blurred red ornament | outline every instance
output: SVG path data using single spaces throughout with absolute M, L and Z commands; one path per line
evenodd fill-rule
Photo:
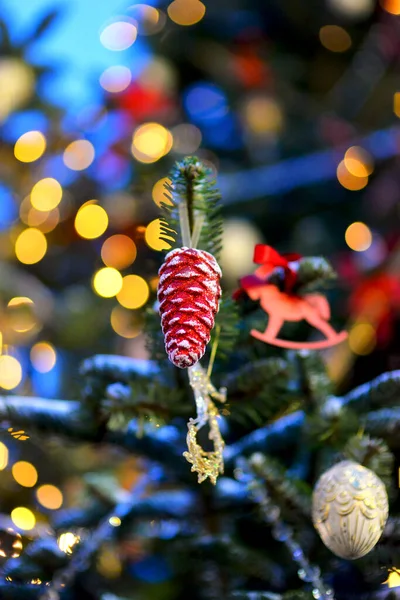
M 154 115 L 172 110 L 175 106 L 174 100 L 162 90 L 154 88 L 146 88 L 135 82 L 130 85 L 126 90 L 118 95 L 117 103 L 119 107 L 127 111 L 139 121 Z
M 270 246 L 259 244 L 255 246 L 254 262 L 261 265 L 253 275 L 247 276 L 240 280 L 241 289 L 253 300 L 259 300 L 261 307 L 269 316 L 268 325 L 263 333 L 253 329 L 250 334 L 256 338 L 272 345 L 294 349 L 315 349 L 326 348 L 338 344 L 347 338 L 347 332 L 337 333 L 328 322 L 330 315 L 330 306 L 325 296 L 321 294 L 308 294 L 301 296 L 293 291 L 297 280 L 297 261 L 302 257 L 298 254 L 287 254 L 281 255 Z M 327 339 L 317 342 L 299 342 L 283 340 L 276 337 L 285 321 L 296 321 L 306 320 L 310 325 L 324 334 Z M 284 291 L 281 291 L 274 283 L 268 283 L 269 277 L 278 269 L 282 270 L 284 278 Z

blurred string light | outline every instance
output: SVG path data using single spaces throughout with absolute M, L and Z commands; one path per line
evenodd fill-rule
M 387 584 L 389 588 L 394 588 L 400 586 L 400 572 L 394 571 L 390 571 L 389 575 L 388 573 L 388 578 L 385 583 Z
M 192 120 L 196 123 L 207 125 L 213 125 L 228 113 L 228 103 L 224 92 L 217 86 L 211 83 L 205 82 L 199 82 L 188 87 L 184 96 L 184 101 L 185 107 Z
M 61 491 L 55 485 L 46 484 L 39 487 L 36 491 L 36 495 L 39 503 L 45 508 L 52 510 L 56 510 L 60 508 L 63 503 L 63 495 Z
M 135 21 L 139 36 L 140 35 L 152 35 L 161 31 L 165 25 L 166 21 L 166 16 L 164 12 L 152 6 L 144 4 L 137 4 L 132 6 L 128 9 Z
M 363 178 L 367 177 L 372 174 L 373 170 L 373 161 L 372 157 L 366 150 L 361 147 L 357 146 L 351 146 L 346 152 L 344 158 L 344 164 L 349 173 L 357 177 Z
M 337 170 L 337 178 L 340 184 L 345 188 L 351 191 L 358 191 L 364 188 L 368 183 L 368 177 L 366 176 L 362 177 L 353 175 L 347 168 L 344 160 L 339 163 Z
M 35 85 L 35 79 L 33 71 L 31 67 L 18 58 L 5 57 L 0 59 L 0 87 L 1 91 L 0 98 L 0 121 L 5 120 L 11 112 L 16 111 L 24 105 L 33 96 Z
M 254 96 L 247 100 L 244 106 L 244 119 L 249 129 L 254 133 L 263 135 L 264 134 L 271 134 L 278 133 L 282 128 L 284 121 L 283 113 L 281 108 L 277 101 L 273 98 L 265 96 Z
M 72 532 L 65 532 L 60 535 L 57 541 L 59 549 L 66 554 L 72 554 L 74 546 L 78 544 L 80 540 L 80 537 Z
M 17 204 L 11 191 L 7 186 L 0 182 L 0 230 L 8 229 L 17 218 L 18 214 Z
M 121 524 L 121 520 L 119 517 L 113 516 L 109 518 L 109 522 L 111 526 L 115 527 L 119 527 Z
M 71 170 L 80 171 L 89 167 L 92 163 L 95 157 L 95 151 L 93 145 L 88 140 L 83 139 L 79 140 L 76 140 L 70 143 L 66 148 L 63 155 L 64 164 Z
M 0 355 L 0 388 L 7 390 L 11 390 L 17 387 L 20 383 L 22 379 L 22 368 L 20 363 L 15 357 L 8 355 Z
M 15 526 L 20 529 L 28 531 L 32 530 L 35 526 L 36 522 L 36 518 L 32 511 L 25 507 L 18 507 L 11 511 L 11 518 Z
M 178 153 L 183 154 L 191 154 L 197 151 L 201 144 L 202 138 L 201 131 L 194 125 L 182 123 L 174 127 L 171 131 L 173 138 L 173 150 Z
M 118 302 L 125 308 L 130 309 L 137 309 L 143 306 L 147 302 L 149 295 L 149 288 L 147 282 L 141 277 L 137 275 L 128 275 L 123 278 L 122 286 L 119 292 L 116 294 Z
M 37 327 L 37 319 L 35 313 L 33 300 L 28 297 L 14 297 L 9 302 L 7 306 L 7 316 L 9 327 L 18 333 L 25 333 L 30 331 Z
M 166 204 L 172 207 L 173 203 L 169 198 L 170 193 L 167 191 L 165 186 L 171 184 L 171 179 L 164 177 L 155 183 L 152 189 L 152 198 L 156 205 L 160 208 L 162 204 Z
M 189 26 L 197 23 L 205 16 L 206 8 L 204 4 L 198 0 L 175 0 L 169 5 L 167 10 L 169 18 L 178 25 Z
M 30 357 L 32 364 L 36 371 L 43 373 L 47 373 L 52 370 L 56 363 L 57 357 L 56 352 L 54 348 L 50 343 L 46 342 L 37 342 L 31 349 L 30 353 Z
M 376 332 L 374 327 L 369 323 L 356 323 L 350 328 L 348 338 L 348 343 L 351 350 L 354 354 L 362 356 L 370 354 L 376 346 Z
M 128 67 L 120 65 L 116 65 L 105 69 L 101 75 L 99 80 L 101 87 L 105 90 L 110 93 L 117 93 L 121 92 L 127 88 L 131 82 L 132 76 L 130 69 Z
M 77 232 L 82 238 L 89 239 L 94 239 L 100 237 L 106 230 L 108 226 L 108 216 L 106 211 L 94 201 L 89 201 L 89 203 L 85 203 L 78 211 L 75 218 L 75 228 Z
M 353 250 L 358 252 L 362 252 L 366 250 L 371 246 L 372 240 L 372 235 L 371 231 L 368 226 L 364 223 L 360 222 L 354 222 L 346 229 L 345 236 L 345 240 L 348 246 Z
M 9 527 L 5 530 L 3 530 L 0 542 L 0 557 L 7 558 L 18 558 L 21 553 L 23 548 L 22 539 L 20 534 Z
M 104 267 L 96 272 L 94 276 L 92 284 L 95 291 L 99 296 L 106 298 L 110 298 L 116 296 L 122 288 L 123 280 L 121 275 L 117 269 L 110 267 Z
M 116 234 L 107 239 L 103 244 L 101 251 L 101 256 L 103 261 L 106 266 L 115 268 L 120 270 L 128 267 L 135 261 L 137 253 L 136 245 L 130 237 L 122 234 Z
M 341 53 L 347 51 L 351 46 L 352 42 L 350 36 L 345 29 L 339 26 L 335 25 L 327 25 L 320 28 L 319 35 L 320 40 L 322 45 L 327 49 L 333 52 Z
M 246 249 L 250 248 L 263 241 L 260 233 L 256 227 L 250 222 L 243 219 L 229 219 L 224 223 L 223 234 L 223 239 L 221 257 L 221 263 L 224 273 L 228 280 L 236 282 L 237 279 L 252 270 L 252 257 Z
M 173 143 L 173 138 L 170 131 L 160 124 L 156 123 L 146 123 L 141 125 L 134 131 L 131 149 L 133 156 L 139 161 L 145 163 L 151 163 L 155 162 L 165 155 L 171 150 Z
M 162 223 L 160 219 L 155 219 L 148 224 L 145 230 L 145 241 L 150 248 L 157 251 L 166 250 L 171 248 L 172 246 L 167 240 L 162 237 Z M 171 235 L 171 241 L 174 241 L 174 239 Z
M 0 442 L 0 470 L 4 470 L 7 467 L 9 459 L 9 452 L 7 446 L 2 442 Z
M 33 162 L 39 159 L 45 151 L 46 147 L 46 137 L 39 131 L 29 131 L 20 136 L 16 142 L 14 148 L 14 155 L 19 161 L 27 163 Z
M 115 306 L 112 311 L 110 318 L 111 325 L 114 331 L 120 336 L 127 339 L 132 339 L 138 336 L 142 331 L 143 325 L 142 321 L 137 318 L 136 314 L 131 311 L 120 306 Z
M 102 31 L 100 35 L 100 41 L 105 48 L 114 51 L 120 51 L 125 50 L 131 46 L 135 41 L 137 37 L 137 28 L 134 22 L 126 18 L 123 20 L 119 20 L 109 24 Z
M 31 203 L 33 207 L 40 211 L 49 211 L 58 206 L 61 201 L 63 192 L 60 184 L 55 178 L 44 178 L 37 182 L 32 188 L 30 196 Z
M 400 117 L 400 92 L 395 92 L 393 99 L 393 108 L 394 112 L 397 117 Z
M 328 4 L 332 11 L 336 14 L 355 20 L 368 18 L 371 15 L 375 8 L 375 0 L 328 0 Z
M 104 577 L 110 579 L 118 578 L 121 574 L 122 570 L 122 566 L 121 561 L 116 550 L 114 546 L 110 544 L 103 544 L 100 551 L 97 556 L 97 561 L 96 566 L 99 573 Z
M 48 233 L 56 228 L 60 221 L 60 212 L 58 208 L 56 208 L 48 212 L 44 221 L 38 224 L 37 228 L 43 233 Z M 30 217 L 31 219 L 31 214 Z
M 24 487 L 33 487 L 36 485 L 38 478 L 38 473 L 35 467 L 31 463 L 24 461 L 20 461 L 15 463 L 12 467 L 12 473 L 13 477 L 18 484 Z
M 387 12 L 394 15 L 400 15 L 400 0 L 380 0 L 380 3 L 383 9 Z
M 24 264 L 34 264 L 42 260 L 46 253 L 47 249 L 47 241 L 43 233 L 38 228 L 29 228 L 22 231 L 17 238 L 15 244 L 15 253 L 19 261 Z

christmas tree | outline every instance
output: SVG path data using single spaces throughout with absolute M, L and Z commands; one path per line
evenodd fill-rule
M 397 129 L 387 124 L 393 93 L 389 67 L 396 50 L 396 1 L 380 4 L 332 2 L 322 9 L 312 2 L 299 12 L 290 2 L 207 7 L 197 0 L 175 0 L 167 6 L 134 5 L 101 32 L 101 43 L 113 50 L 131 49 L 132 69 L 118 65 L 99 76 L 104 92 L 102 108 L 74 118 L 41 98 L 39 80 L 50 70 L 29 63 L 29 46 L 51 26 L 56 15 L 49 15 L 17 49 L 3 23 L 0 75 L 15 87 L 0 105 L 2 122 L 1 245 L 2 352 L 0 359 L 1 464 L 1 598 L 136 600 L 195 598 L 200 599 L 380 598 L 392 596 L 400 561 L 397 544 L 397 408 L 400 372 L 395 370 L 398 297 L 395 162 Z M 149 38 L 154 53 L 134 76 L 134 60 Z M 386 161 L 370 177 L 378 160 Z

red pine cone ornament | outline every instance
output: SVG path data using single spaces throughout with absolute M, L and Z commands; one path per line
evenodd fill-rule
M 180 368 L 187 368 L 198 362 L 204 354 L 206 349 L 219 307 L 219 300 L 221 296 L 220 278 L 222 274 L 219 265 L 213 256 L 208 252 L 192 248 L 182 247 L 168 253 L 159 271 L 158 297 L 162 328 L 165 338 L 165 347 L 170 360 L 176 366 Z

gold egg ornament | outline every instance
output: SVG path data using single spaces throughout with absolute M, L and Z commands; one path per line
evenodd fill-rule
M 353 461 L 342 461 L 334 466 L 322 475 L 315 486 L 312 501 L 312 515 L 313 523 L 323 542 L 333 553 L 339 557 L 350 560 L 358 559 L 371 551 L 380 538 L 388 516 L 388 498 L 384 484 L 376 474 L 367 468 Z

